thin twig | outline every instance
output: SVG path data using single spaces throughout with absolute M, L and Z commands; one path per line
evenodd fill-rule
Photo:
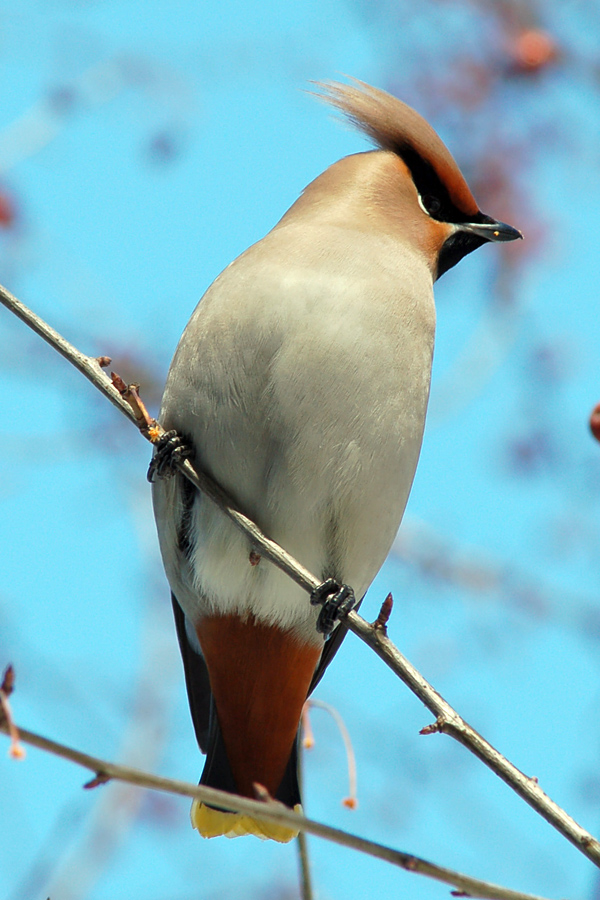
M 21 745 L 18 730 L 14 723 L 12 713 L 8 699 L 14 688 L 14 670 L 11 664 L 5 670 L 0 688 L 0 719 L 4 719 L 6 726 L 6 731 L 9 735 L 11 740 L 9 755 L 16 759 L 23 759 L 25 756 L 25 752 Z
M 20 738 L 26 743 L 69 760 L 95 773 L 102 781 L 115 780 L 176 795 L 195 798 L 228 810 L 246 813 L 254 817 L 289 826 L 391 863 L 407 871 L 414 872 L 449 885 L 473 898 L 484 900 L 545 900 L 540 897 L 515 891 L 438 866 L 423 859 L 315 821 L 298 814 L 276 801 L 261 802 L 203 786 L 153 775 L 134 768 L 118 765 L 81 752 L 19 727 Z M 0 731 L 8 734 L 8 724 L 0 718 Z
M 113 386 L 110 379 L 102 369 L 100 363 L 111 362 L 105 357 L 97 358 L 86 356 L 71 344 L 55 330 L 20 301 L 0 284 L 0 302 L 16 315 L 74 366 L 120 410 L 123 414 L 127 416 L 135 423 L 135 417 L 130 407 Z
M 600 842 L 584 829 L 543 791 L 536 778 L 525 775 L 500 753 L 461 717 L 423 677 L 381 630 L 375 629 L 360 617 L 351 612 L 345 621 L 350 629 L 368 645 L 409 688 L 436 717 L 435 723 L 421 730 L 421 734 L 444 733 L 454 738 L 482 761 L 534 809 L 596 865 L 600 867 Z
M 301 896 L 302 900 L 313 900 L 314 896 L 310 860 L 308 849 L 308 843 L 306 834 L 302 831 L 297 836 L 298 855 L 300 875 Z
M 537 781 L 521 772 L 460 717 L 457 713 L 420 674 L 387 637 L 384 628 L 372 626 L 352 610 L 344 618 L 344 624 L 379 655 L 382 659 L 436 717 L 436 724 L 425 729 L 425 733 L 441 732 L 450 735 L 466 747 L 502 779 L 534 809 L 596 865 L 600 868 L 600 843 L 543 792 Z M 319 584 L 319 580 L 275 542 L 264 535 L 255 523 L 242 513 L 232 500 L 215 482 L 186 459 L 178 464 L 179 470 L 200 490 L 248 537 L 253 551 L 268 559 L 310 594 Z M 153 443 L 165 432 L 157 423 L 150 429 L 147 422 L 140 424 L 139 418 L 103 372 L 97 360 L 82 354 L 0 285 L 0 301 L 18 316 L 72 363 L 130 419 L 137 425 L 143 435 Z
M 349 795 L 343 799 L 342 804 L 349 809 L 355 810 L 358 806 L 357 789 L 357 771 L 355 755 L 350 735 L 343 718 L 335 707 L 328 703 L 311 697 L 306 703 L 307 708 L 319 708 L 327 712 L 333 719 L 340 733 L 346 751 L 349 783 Z
M 298 860 L 300 880 L 301 900 L 314 900 L 311 867 L 307 836 L 305 832 L 300 831 L 296 839 L 298 855 Z M 301 796 L 304 796 L 304 746 L 303 733 L 304 729 L 301 725 L 300 735 L 300 739 L 298 743 L 298 782 Z

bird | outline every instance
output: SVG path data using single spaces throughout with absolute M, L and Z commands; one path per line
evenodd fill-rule
M 303 707 L 346 635 L 342 613 L 361 600 L 387 556 L 403 516 L 420 453 L 429 394 L 435 326 L 433 283 L 467 254 L 486 243 L 522 238 L 520 231 L 481 212 L 455 160 L 435 131 L 417 111 L 388 93 L 354 79 L 349 83 L 317 83 L 317 94 L 367 136 L 375 147 L 340 159 L 312 181 L 270 232 L 233 261 L 205 292 L 182 335 L 168 373 L 158 420 L 195 464 L 214 479 L 244 513 L 324 583 L 312 604 L 304 591 L 268 561 L 257 556 L 248 539 L 170 463 L 153 459 L 149 474 L 161 554 L 168 579 L 193 724 L 199 746 L 207 756 L 200 784 L 255 798 L 258 785 L 291 809 L 302 810 L 297 770 L 299 724 Z M 191 822 L 203 837 L 249 834 L 286 843 L 298 832 L 193 800 Z M 316 603 L 325 600 L 326 614 Z

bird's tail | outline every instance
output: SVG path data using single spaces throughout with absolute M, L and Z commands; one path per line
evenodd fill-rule
M 230 838 L 250 834 L 258 837 L 263 840 L 271 839 L 285 844 L 298 836 L 298 830 L 282 824 L 256 819 L 247 814 L 229 812 L 213 808 L 198 800 L 194 800 L 191 809 L 191 819 L 193 827 L 197 829 L 201 836 L 207 838 L 218 836 L 224 836 Z M 301 813 L 301 807 L 299 803 L 293 810 Z
M 223 835 L 230 838 L 247 834 L 252 834 L 264 840 L 270 839 L 284 843 L 290 841 L 299 834 L 297 830 L 288 826 L 254 818 L 246 813 L 234 813 L 210 806 L 199 800 L 194 800 L 191 809 L 191 821 L 193 826 L 203 837 L 208 838 Z M 209 742 L 207 750 L 207 757 L 200 784 L 233 793 L 238 793 L 229 763 L 218 720 L 213 707 L 209 730 Z M 295 741 L 283 778 L 274 798 L 298 813 L 302 813 L 300 790 L 298 779 L 298 745 Z

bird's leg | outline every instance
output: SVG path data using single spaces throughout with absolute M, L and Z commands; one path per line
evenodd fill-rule
M 174 429 L 164 433 L 154 445 L 155 452 L 148 469 L 147 476 L 148 481 L 152 483 L 157 478 L 169 477 L 175 473 L 177 463 L 193 455 L 193 448 Z
M 310 601 L 312 605 L 323 605 L 317 621 L 317 631 L 328 636 L 332 631 L 337 620 L 343 615 L 352 610 L 356 603 L 356 599 L 353 589 L 347 585 L 339 583 L 330 577 L 311 592 Z

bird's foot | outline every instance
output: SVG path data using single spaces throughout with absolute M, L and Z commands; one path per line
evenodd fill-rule
M 193 455 L 193 449 L 174 429 L 164 433 L 154 445 L 155 452 L 148 469 L 147 476 L 148 481 L 152 483 L 158 478 L 170 477 L 175 473 L 177 464 Z
M 352 610 L 356 603 L 356 599 L 352 588 L 347 585 L 341 585 L 333 579 L 329 578 L 312 591 L 310 598 L 311 604 L 322 606 L 317 622 L 317 631 L 328 636 L 332 631 L 336 622 L 339 618 Z

